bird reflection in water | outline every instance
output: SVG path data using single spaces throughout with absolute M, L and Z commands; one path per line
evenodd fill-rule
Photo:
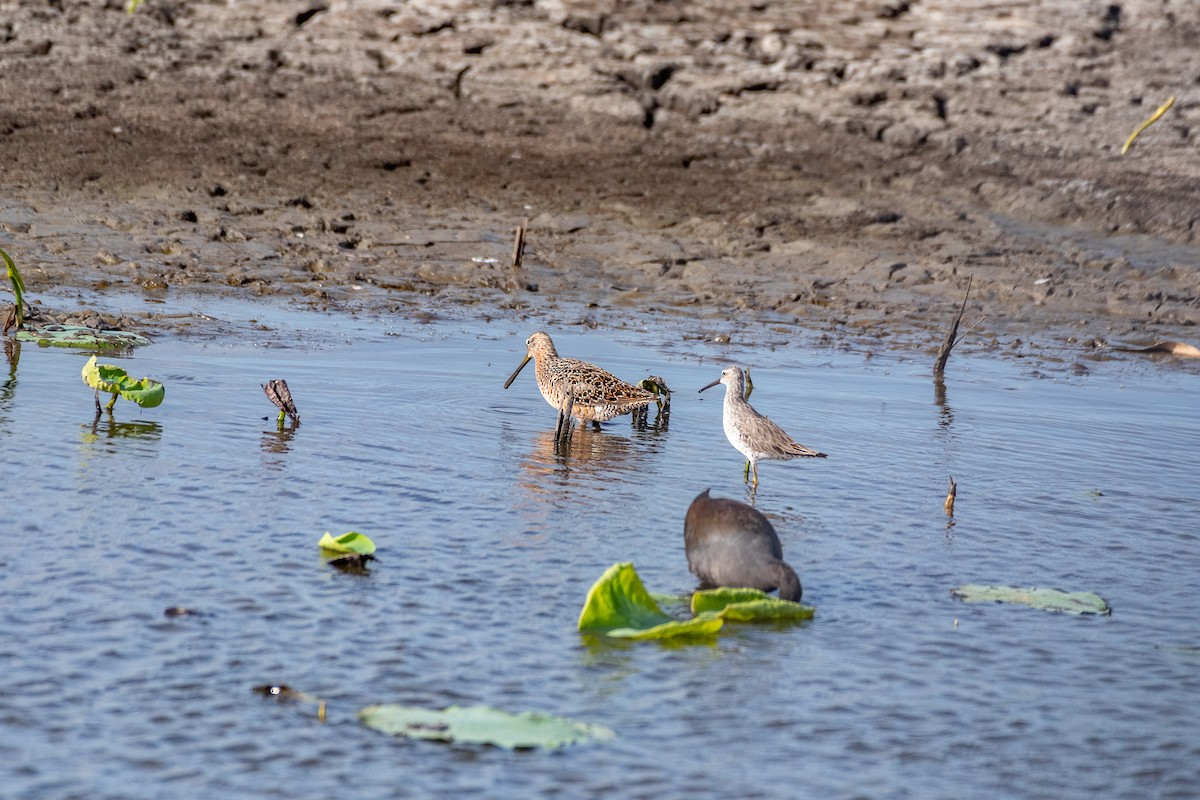
M 552 491 L 552 487 L 565 485 L 573 480 L 586 480 L 600 476 L 610 476 L 616 473 L 632 473 L 644 468 L 645 453 L 628 438 L 588 429 L 580 425 L 566 441 L 557 439 L 553 430 L 540 431 L 535 435 L 529 456 L 521 461 L 522 476 L 520 485 L 532 494 L 539 495 Z

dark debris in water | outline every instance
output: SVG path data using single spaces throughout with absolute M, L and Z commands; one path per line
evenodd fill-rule
M 368 562 L 375 560 L 375 556 L 371 554 L 348 553 L 329 560 L 327 563 L 341 571 L 350 574 L 366 574 L 368 571 Z

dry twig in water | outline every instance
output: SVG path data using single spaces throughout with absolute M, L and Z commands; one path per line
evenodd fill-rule
M 949 329 L 936 357 L 934 367 L 934 375 L 940 378 L 953 348 L 961 339 L 956 339 L 958 331 L 968 300 L 973 276 L 969 276 L 963 302 Z
M 948 493 L 945 500 L 944 509 L 947 516 L 953 517 L 955 499 L 956 495 L 957 485 L 952 476 L 950 476 Z

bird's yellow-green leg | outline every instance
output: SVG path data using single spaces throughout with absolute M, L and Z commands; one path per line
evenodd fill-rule
M 744 473 L 744 481 L 747 482 L 749 481 L 751 465 L 751 463 L 748 459 L 745 464 Z
M 757 488 L 759 481 L 757 473 L 757 466 L 755 463 L 753 470 L 753 486 Z
M 283 409 L 281 409 L 278 416 L 277 421 L 277 425 L 278 429 L 282 430 L 284 426 L 284 422 L 286 413 Z

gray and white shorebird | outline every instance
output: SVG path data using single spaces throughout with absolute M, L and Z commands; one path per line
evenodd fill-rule
M 686 514 L 684 528 L 685 548 L 689 569 L 699 580 L 701 589 L 717 587 L 746 587 L 769 591 L 778 589 L 779 598 L 799 602 L 802 595 L 802 586 L 796 573 L 782 558 L 781 544 L 773 527 L 763 514 L 747 504 L 727 498 L 711 498 L 707 489 L 693 500 Z
M 745 398 L 745 383 L 742 369 L 737 366 L 731 366 L 723 370 L 719 379 L 701 388 L 700 393 L 719 384 L 725 384 L 726 390 L 723 406 L 723 427 L 726 436 L 731 445 L 745 456 L 747 460 L 743 476 L 748 482 L 753 469 L 753 486 L 758 486 L 757 464 L 759 460 L 787 460 L 799 457 L 827 458 L 826 454 L 797 443 L 779 426 L 753 408 Z

